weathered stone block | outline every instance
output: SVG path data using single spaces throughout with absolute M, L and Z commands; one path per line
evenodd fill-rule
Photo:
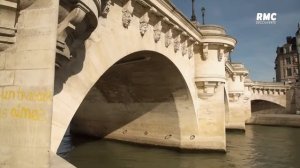
M 51 38 L 51 36 L 45 35 L 41 36 L 24 36 L 21 38 L 17 39 L 17 49 L 18 51 L 33 50 L 45 50 L 49 49 L 49 47 L 53 46 L 52 43 L 54 37 Z
M 15 56 L 7 57 L 6 62 L 5 68 L 8 69 L 34 69 L 49 68 L 53 68 L 52 66 L 54 65 L 53 60 L 54 60 L 51 55 L 53 55 L 53 53 L 52 51 L 44 50 L 38 50 L 34 51 L 21 51 L 16 53 Z M 0 59 L 0 69 L 1 67 L 1 57 Z
M 49 27 L 49 20 L 47 20 L 53 18 L 53 16 L 55 16 L 52 9 L 34 9 L 32 10 L 27 10 L 21 13 L 20 17 L 25 20 L 27 21 L 25 22 L 23 22 L 18 25 L 20 29 L 24 28 L 28 29 L 32 28 L 34 29 L 44 27 Z M 45 19 L 46 18 L 47 18 L 49 19 Z
M 0 71 L 0 86 L 4 86 L 13 85 L 14 81 L 14 71 L 8 71 L 2 70 L 4 71 Z
M 54 70 L 42 69 L 40 70 L 16 70 L 15 75 L 15 79 L 14 84 L 17 86 L 47 86 L 51 87 L 52 84 L 53 86 L 53 81 L 54 77 L 53 76 L 54 72 L 50 72 Z

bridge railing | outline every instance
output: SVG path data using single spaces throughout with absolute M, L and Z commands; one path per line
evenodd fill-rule
M 286 86 L 290 86 L 290 85 L 283 82 L 268 82 L 258 81 L 254 81 L 253 80 L 252 85 L 259 86 L 281 86 L 285 87 Z
M 288 84 L 283 82 L 268 82 L 254 81 L 252 82 L 251 82 L 250 86 L 253 94 L 262 94 L 281 95 L 285 95 L 287 91 L 291 88 L 291 85 Z

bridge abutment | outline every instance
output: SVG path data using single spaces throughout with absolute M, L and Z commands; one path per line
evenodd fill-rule
M 1 13 L 0 18 L 0 136 L 0 167 L 20 167 L 29 168 L 36 167 L 45 168 L 49 167 L 50 163 L 49 157 L 51 126 L 53 89 L 54 83 L 54 67 L 58 10 L 58 1 L 52 0 L 47 1 L 39 0 L 31 0 L 9 1 L 5 0 L 0 2 L 0 9 Z

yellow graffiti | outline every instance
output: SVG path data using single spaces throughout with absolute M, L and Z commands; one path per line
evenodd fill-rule
M 46 90 L 44 91 L 25 91 L 21 88 L 16 89 L 18 90 L 3 90 L 2 94 L 1 92 L 0 95 L 0 99 L 3 100 L 7 101 L 14 100 L 25 101 L 42 102 L 50 102 L 52 99 L 52 92 Z
M 9 118 L 18 119 L 28 119 L 36 121 L 40 121 L 45 119 L 46 117 L 46 113 L 44 110 L 40 109 L 36 109 L 24 106 L 19 105 L 14 107 L 13 107 L 9 109 L 5 108 L 0 108 L 0 119 L 5 119 L 11 117 Z
M 10 111 L 10 116 L 11 118 L 22 119 L 27 119 L 34 120 L 36 121 L 41 120 L 45 118 L 45 112 L 43 110 L 39 109 L 35 109 L 28 107 L 19 105 L 19 106 L 11 108 Z

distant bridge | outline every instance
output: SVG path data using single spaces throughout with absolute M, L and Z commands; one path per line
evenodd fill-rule
M 287 86 L 285 83 L 269 82 L 253 82 L 251 85 L 251 94 L 252 92 L 251 100 L 262 100 L 271 102 L 279 105 L 283 107 L 287 107 L 288 101 L 287 92 L 290 90 L 291 86 L 287 84 Z

